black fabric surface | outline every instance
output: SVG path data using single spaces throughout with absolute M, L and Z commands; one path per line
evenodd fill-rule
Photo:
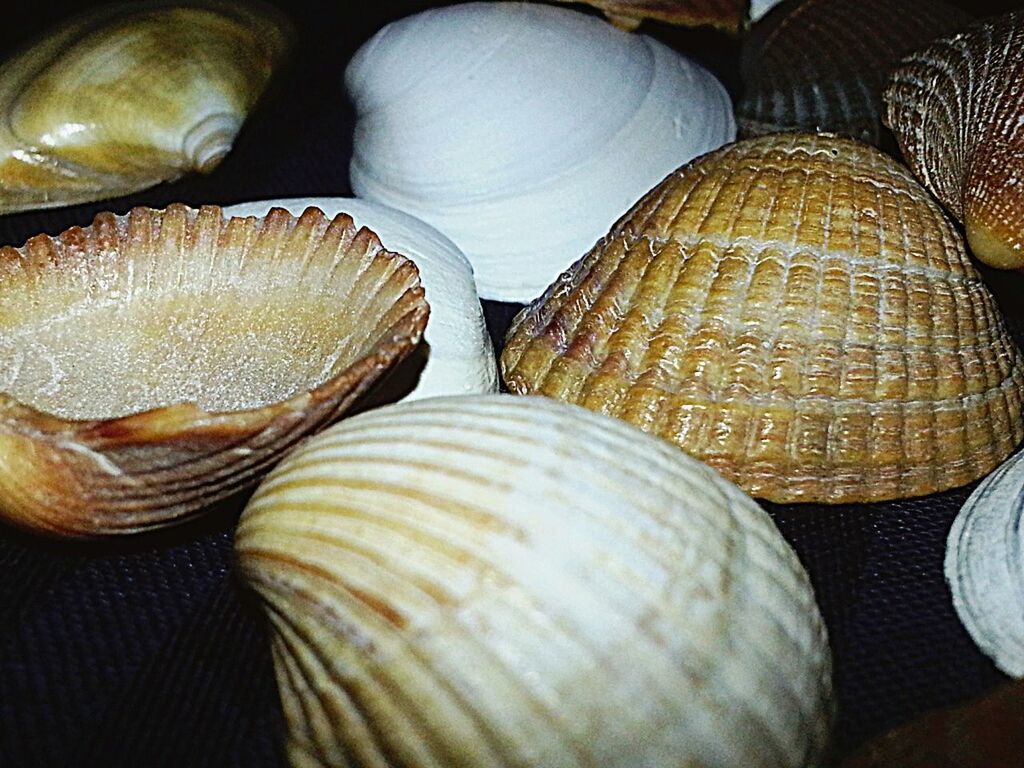
M 282 725 L 265 628 L 258 608 L 233 576 L 231 542 L 244 495 L 177 529 L 115 542 L 67 544 L 44 540 L 0 526 L 0 766 L 282 766 Z M 765 505 L 808 569 L 831 634 L 839 710 L 835 738 L 840 752 L 872 733 L 928 709 L 963 701 L 1004 679 L 975 648 L 954 613 L 942 574 L 944 538 L 970 487 L 926 498 L 885 504 L 835 507 Z M 160 207 L 176 200 L 194 205 L 292 196 L 347 195 L 352 116 L 340 85 L 344 65 L 357 46 L 383 24 L 429 3 L 380 3 L 355 15 L 342 4 L 281 3 L 297 24 L 295 51 L 220 168 L 208 177 L 183 179 L 127 198 L 74 207 L 0 217 L 0 243 L 19 245 L 31 235 L 89 223 L 97 210 L 124 211 L 136 203 Z M 655 26 L 654 32 L 713 68 L 735 93 L 736 43 L 716 34 L 679 32 Z M 0 53 L 56 22 L 79 4 L 47 3 L 0 27 Z M 1016 300 L 1024 288 L 1021 276 L 986 272 L 1019 342 L 1024 342 L 1024 315 Z M 517 305 L 484 302 L 487 319 L 497 348 Z

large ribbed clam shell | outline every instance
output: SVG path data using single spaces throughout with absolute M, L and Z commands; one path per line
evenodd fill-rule
M 549 400 L 493 395 L 432 399 L 380 408 L 345 421 L 297 448 L 260 486 L 244 511 L 235 539 L 239 567 L 270 613 L 278 684 L 288 725 L 288 753 L 294 766 L 601 766 L 607 768 L 702 766 L 816 766 L 827 738 L 831 692 L 828 644 L 809 583 L 798 561 L 763 510 L 719 475 L 668 445 L 614 420 Z
M 682 167 L 643 198 L 603 239 L 516 319 L 501 359 L 504 380 L 514 392 L 544 394 L 620 417 L 669 440 L 713 466 L 754 495 L 777 501 L 855 502 L 921 495 L 971 482 L 994 468 L 1021 440 L 1022 361 L 991 296 L 972 266 L 953 224 L 907 170 L 874 148 L 834 136 L 787 134 L 739 142 Z
M 737 106 L 737 119 L 741 136 L 755 136 L 780 131 L 828 131 L 857 138 L 877 145 L 882 141 L 881 96 L 889 72 L 905 54 L 943 34 L 967 25 L 970 16 L 941 0 L 856 0 L 785 0 L 745 38 L 741 58 L 742 96 Z
M 893 74 L 885 96 L 888 124 L 896 135 L 907 162 L 922 181 L 965 226 L 970 249 L 980 260 L 999 268 L 1024 268 L 1024 12 L 1016 12 L 976 25 L 967 32 L 943 39 L 907 58 Z
M 212 0 L 188 2 L 146 2 L 105 6 L 49 34 L 0 67 L 0 213 L 85 202 L 126 195 L 194 171 L 210 172 L 230 150 L 233 140 L 286 47 L 286 31 L 279 16 L 259 3 L 234 4 Z
M 1001 670 L 1017 678 L 1024 677 L 1024 454 L 1018 453 L 983 481 L 967 500 L 956 519 L 948 537 L 944 572 L 952 592 L 954 605 L 964 625 L 981 650 L 991 657 Z
M 642 194 L 678 164 L 735 138 L 735 128 L 728 93 L 710 73 L 654 39 L 623 32 L 599 19 L 570 9 L 529 3 L 484 2 L 433 9 L 389 24 L 363 45 L 350 62 L 344 77 L 357 114 L 350 172 L 356 194 L 412 214 L 450 237 L 473 264 L 479 293 L 485 299 L 531 301 Z
M 239 204 L 225 208 L 225 216 L 264 215 L 271 207 L 281 207 L 298 216 L 308 207 L 314 207 L 333 217 L 341 212 L 353 217 L 356 224 L 369 228 L 380 237 L 384 246 L 405 256 L 415 263 L 430 309 L 430 318 L 417 351 L 390 374 L 387 381 L 375 397 L 387 396 L 389 401 L 407 398 L 468 394 L 497 391 L 497 368 L 492 344 L 485 323 L 470 264 L 450 240 L 422 221 L 381 204 L 359 199 L 326 197 L 274 200 Z
M 138 207 L 123 217 L 100 213 L 90 227 L 69 229 L 57 237 L 37 236 L 21 248 L 0 248 L 0 515 L 21 526 L 69 536 L 132 532 L 172 522 L 255 481 L 298 439 L 335 419 L 368 387 L 417 344 L 429 313 L 412 262 L 382 249 L 376 236 L 341 215 L 332 222 L 315 210 L 297 219 L 278 209 L 265 218 L 223 219 L 219 207 L 192 210 L 177 204 L 162 212 Z

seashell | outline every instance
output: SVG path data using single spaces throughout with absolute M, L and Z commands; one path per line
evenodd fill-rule
M 561 2 L 586 3 L 600 9 L 610 21 L 620 28 L 631 31 L 636 29 L 645 19 L 688 27 L 710 27 L 732 34 L 738 33 L 751 21 L 757 21 L 782 0 L 557 0 Z
M 1018 453 L 983 481 L 970 496 L 955 520 L 948 537 L 945 561 L 945 573 L 952 592 L 954 605 L 961 620 L 978 647 L 992 659 L 1000 670 L 1016 678 L 1024 678 L 1024 571 L 1022 513 L 1024 509 L 1024 454 Z
M 357 195 L 406 211 L 438 228 L 455 242 L 474 265 L 479 293 L 485 299 L 520 301 L 532 299 L 642 193 L 682 161 L 731 141 L 736 133 L 727 94 L 715 77 L 655 40 L 622 32 L 594 17 L 566 9 L 525 3 L 471 3 L 427 11 L 388 25 L 358 51 L 346 71 L 346 84 L 357 113 L 350 176 Z
M 316 207 L 331 217 L 344 213 L 354 218 L 356 224 L 368 227 L 380 237 L 385 247 L 402 254 L 415 263 L 431 312 L 423 337 L 425 342 L 390 375 L 382 386 L 389 401 L 445 395 L 497 392 L 497 368 L 493 348 L 485 323 L 470 264 L 454 244 L 435 229 L 411 216 L 377 203 L 351 198 L 329 197 L 276 200 L 247 203 L 225 207 L 225 216 L 265 215 L 271 207 L 281 207 L 298 216 L 308 207 Z M 421 350 L 427 361 L 417 359 Z
M 961 706 L 930 712 L 910 723 L 902 725 L 876 738 L 841 763 L 841 768 L 994 768 L 1018 765 L 1024 748 L 1024 681 L 999 686 L 992 692 Z
M 1024 51 L 1024 12 L 1015 12 L 978 24 L 965 33 L 942 39 L 905 59 L 892 75 L 886 94 L 887 121 L 897 138 L 906 161 L 925 185 L 965 227 L 968 243 L 975 256 L 995 268 L 1024 268 Z
M 788 0 L 760 24 L 755 25 L 743 43 L 740 66 L 743 89 L 736 111 L 741 136 L 748 137 L 783 131 L 830 131 L 879 145 L 882 141 L 881 96 L 889 72 L 905 54 L 941 35 L 968 24 L 970 17 L 963 11 L 940 0 L 903 0 L 896 6 L 889 0 Z
M 611 22 L 625 30 L 634 30 L 645 20 L 649 20 L 690 27 L 708 26 L 730 33 L 738 33 L 747 21 L 749 0 L 558 0 L 562 2 L 584 2 L 601 10 Z
M 211 172 L 228 152 L 239 130 L 287 45 L 287 24 L 271 9 L 260 4 L 236 5 L 213 1 L 175 4 L 165 2 L 121 4 L 103 7 L 51 33 L 0 67 L 0 214 L 99 200 L 133 193 L 191 172 Z
M 244 512 L 234 540 L 240 572 L 260 596 L 271 620 L 278 685 L 288 727 L 288 754 L 294 766 L 650 766 L 811 766 L 823 755 L 831 714 L 830 660 L 825 632 L 806 573 L 769 518 L 754 502 L 706 466 L 618 421 L 540 398 L 494 395 L 426 400 L 381 408 L 345 421 L 297 448 L 261 485 Z
M 175 204 L 163 212 L 138 207 L 123 217 L 101 212 L 90 227 L 69 229 L 55 238 L 39 235 L 20 248 L 0 248 L 0 516 L 18 525 L 45 533 L 78 536 L 134 532 L 172 523 L 255 482 L 294 442 L 339 417 L 361 393 L 415 347 L 429 313 L 414 264 L 383 249 L 373 232 L 357 230 L 347 216 L 330 221 L 316 210 L 297 218 L 275 209 L 264 219 L 222 219 L 221 209 L 209 205 L 197 211 Z
M 637 203 L 602 240 L 514 321 L 500 362 L 504 379 L 512 392 L 544 394 L 616 416 L 671 441 L 712 466 L 753 495 L 778 502 L 863 502 L 922 495 L 967 483 L 987 473 L 1011 452 L 1024 435 L 1021 418 L 1022 362 L 993 299 L 965 253 L 961 239 L 939 207 L 903 167 L 872 147 L 829 135 L 785 134 L 738 142 L 679 169 Z

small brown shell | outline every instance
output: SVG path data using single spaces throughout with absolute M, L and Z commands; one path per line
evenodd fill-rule
M 382 248 L 375 235 L 341 214 L 332 221 L 313 208 L 298 218 L 276 208 L 265 218 L 223 219 L 220 208 L 208 206 L 196 211 L 177 204 L 161 212 L 139 207 L 124 216 L 100 213 L 90 227 L 69 229 L 57 237 L 36 236 L 20 248 L 0 248 L 0 516 L 24 527 L 53 534 L 80 536 L 132 532 L 168 524 L 257 481 L 296 440 L 338 418 L 356 398 L 417 345 L 429 314 L 414 264 Z
M 781 4 L 763 21 L 755 25 L 743 44 L 741 59 L 742 96 L 736 108 L 741 138 L 781 131 L 827 131 L 856 138 L 878 145 L 882 140 L 881 95 L 890 69 L 907 53 L 937 37 L 966 25 L 971 18 L 964 12 L 940 0 L 902 0 L 896 6 L 889 0 L 790 0 Z
M 749 0 L 558 0 L 562 2 L 582 2 L 600 9 L 615 25 L 628 30 L 636 29 L 645 19 L 689 27 L 708 26 L 730 33 L 738 33 L 746 22 Z
M 931 712 L 912 722 L 899 727 L 874 739 L 843 762 L 840 768 L 1007 768 L 1020 764 L 1024 748 L 1024 681 L 1002 686 L 980 698 L 958 707 Z
M 513 392 L 544 394 L 619 417 L 675 443 L 755 495 L 774 501 L 862 502 L 921 495 L 968 483 L 993 469 L 1021 439 L 1022 360 L 985 285 L 975 271 L 952 224 L 906 169 L 875 149 L 836 136 L 788 134 L 740 142 L 700 158 L 669 176 L 619 221 L 611 232 L 516 319 L 501 360 L 504 379 Z
M 1024 268 L 1024 12 L 1015 12 L 976 25 L 967 32 L 938 41 L 907 58 L 893 74 L 885 96 L 888 124 L 896 135 L 905 159 L 927 188 L 965 225 L 969 245 L 977 258 L 997 268 Z

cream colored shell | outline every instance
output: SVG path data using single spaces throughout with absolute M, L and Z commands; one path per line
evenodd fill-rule
M 949 534 L 945 562 L 945 574 L 952 592 L 954 605 L 967 630 L 978 645 L 1002 671 L 1016 678 L 1024 678 L 1024 454 L 1018 453 L 985 479 L 970 496 L 957 517 Z
M 501 356 L 502 375 L 511 392 L 551 396 L 620 417 L 706 461 L 753 495 L 779 502 L 850 503 L 923 495 L 972 482 L 995 468 L 1023 438 L 1024 363 L 993 298 L 965 252 L 961 237 L 937 204 L 902 165 L 865 144 L 827 135 L 783 134 L 735 143 L 684 166 L 648 193 L 595 246 L 514 321 Z
M 220 208 L 174 205 L 161 212 L 139 207 L 124 216 L 100 213 L 91 226 L 32 238 L 22 248 L 0 247 L 0 517 L 35 531 L 71 536 L 130 533 L 173 523 L 254 483 L 298 440 L 335 420 L 418 343 L 429 314 L 414 264 L 383 249 L 372 231 L 357 229 L 346 215 L 329 220 L 317 210 L 297 218 L 278 208 L 265 217 L 224 219 Z
M 965 32 L 935 42 L 905 59 L 892 75 L 885 97 L 888 123 L 899 141 L 905 159 L 927 188 L 965 225 L 968 242 L 975 257 L 997 268 L 1024 269 L 1024 12 L 1017 12 L 981 22 Z
M 78 203 L 126 195 L 191 172 L 209 172 L 222 160 L 286 48 L 287 28 L 277 12 L 260 4 L 195 0 L 191 2 L 152 2 L 122 3 L 95 10 L 48 35 L 0 67 L 0 213 Z
M 308 207 L 315 207 L 331 217 L 343 213 L 353 217 L 356 225 L 368 227 L 380 237 L 384 246 L 407 257 L 416 264 L 431 313 L 419 352 L 390 374 L 384 385 L 388 400 L 497 391 L 497 371 L 493 348 L 485 324 L 470 264 L 454 244 L 435 229 L 411 216 L 378 203 L 350 198 L 325 197 L 261 201 L 230 206 L 225 209 L 225 216 L 264 215 L 271 207 L 281 207 L 298 216 Z
M 825 633 L 806 574 L 770 519 L 752 500 L 708 467 L 616 420 L 545 399 L 494 395 L 424 400 L 365 412 L 307 442 L 285 460 L 256 491 L 242 517 L 234 540 L 241 574 L 260 596 L 271 620 L 277 678 L 288 726 L 288 753 L 293 766 L 600 766 L 604 768 L 812 766 L 821 758 L 831 715 L 830 661 Z
M 352 187 L 359 197 L 378 201 L 421 218 L 451 238 L 473 263 L 479 294 L 486 299 L 525 301 L 532 299 L 600 235 L 640 195 L 681 162 L 733 140 L 736 131 L 726 90 L 710 73 L 657 41 L 618 30 L 597 18 L 565 8 L 528 3 L 490 2 L 458 5 L 426 11 L 386 26 L 355 53 L 344 78 L 357 115 L 350 172 Z

